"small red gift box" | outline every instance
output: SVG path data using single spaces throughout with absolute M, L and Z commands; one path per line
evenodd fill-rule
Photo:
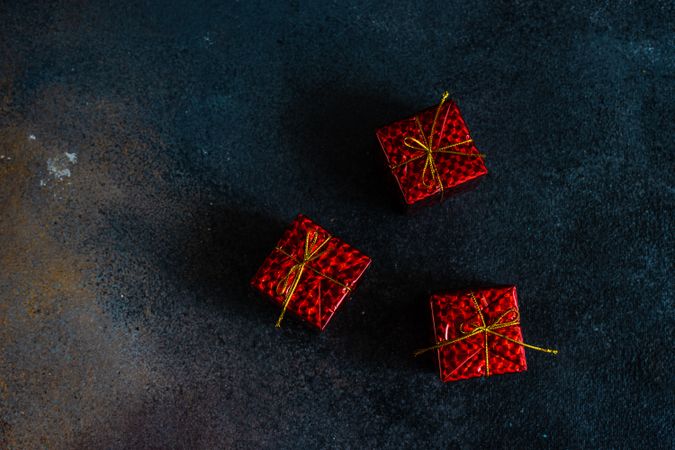
M 370 258 L 341 240 L 331 235 L 324 229 L 303 215 L 299 215 L 285 232 L 275 248 L 265 260 L 252 280 L 251 285 L 283 308 L 277 323 L 278 328 L 287 310 L 316 328 L 323 330 L 344 299 L 349 295 L 371 262 Z
M 390 168 L 403 195 L 405 203 L 409 206 L 424 200 L 442 199 L 445 191 L 482 176 L 487 173 L 483 154 L 479 153 L 471 138 L 467 127 L 455 102 L 448 99 L 447 91 L 443 96 L 439 105 L 428 109 L 412 117 L 391 124 L 378 129 L 376 133 Z
M 430 301 L 436 344 L 429 348 L 420 350 L 416 354 L 436 349 L 441 379 L 445 382 L 470 378 L 525 371 L 527 367 L 525 355 L 525 347 L 535 350 L 556 354 L 556 350 L 545 349 L 524 343 L 520 326 L 516 286 L 470 290 L 432 296 Z

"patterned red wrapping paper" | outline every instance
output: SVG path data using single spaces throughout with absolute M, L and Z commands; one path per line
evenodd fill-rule
M 338 238 L 330 235 L 327 231 L 303 215 L 299 215 L 285 232 L 275 248 L 264 261 L 251 282 L 252 286 L 276 303 L 282 306 L 282 312 L 277 323 L 279 327 L 284 314 L 284 302 L 288 311 L 319 330 L 324 329 L 337 309 L 354 288 L 371 262 L 370 258 Z
M 446 191 L 485 175 L 487 171 L 482 154 L 478 152 L 467 127 L 455 102 L 447 98 L 446 92 L 439 105 L 423 111 L 415 116 L 392 123 L 376 130 L 376 134 L 383 150 L 389 167 L 397 182 L 406 204 L 410 206 L 422 201 L 432 201 L 439 198 L 442 200 Z
M 492 375 L 527 371 L 525 347 L 554 354 L 558 351 L 537 347 L 524 343 L 520 326 L 516 286 L 458 291 L 453 293 L 432 296 L 430 300 L 436 345 L 430 348 L 436 350 L 441 379 L 445 382 Z

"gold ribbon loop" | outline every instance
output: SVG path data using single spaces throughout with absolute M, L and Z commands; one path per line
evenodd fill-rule
M 472 291 L 470 294 L 479 319 L 481 323 L 474 323 L 469 325 L 469 329 L 464 328 L 465 322 L 461 323 L 459 327 L 460 336 L 456 338 L 447 340 L 443 340 L 430 347 L 418 350 L 414 354 L 415 357 L 426 352 L 444 347 L 464 340 L 481 333 L 484 333 L 484 349 L 486 368 L 486 376 L 490 375 L 489 357 L 488 336 L 490 334 L 500 337 L 510 342 L 530 349 L 553 354 L 558 354 L 557 350 L 543 348 L 524 343 L 511 338 L 495 331 L 502 328 L 519 325 L 519 312 L 513 308 L 509 308 L 501 315 L 492 324 L 488 325 L 476 298 Z M 513 319 L 504 321 L 510 314 L 514 314 Z
M 324 246 L 330 241 L 331 235 L 317 245 L 319 233 L 309 231 L 305 239 L 303 256 L 301 261 L 280 247 L 276 247 L 277 250 L 292 260 L 296 263 L 288 271 L 285 277 L 281 279 L 277 285 L 276 290 L 277 294 L 284 295 L 284 300 L 282 304 L 282 310 L 276 324 L 276 328 L 280 328 L 283 319 L 290 301 L 297 288 L 304 271 L 307 269 L 332 282 L 350 291 L 350 288 L 337 280 L 322 273 L 312 268 L 308 263 L 314 260 L 318 257 L 325 251 Z
M 471 139 L 434 149 L 433 144 L 433 140 L 438 119 L 443 106 L 449 95 L 448 91 L 444 92 L 436 111 L 428 137 L 425 135 L 424 130 L 418 116 L 414 117 L 418 126 L 422 140 L 412 137 L 405 137 L 403 142 L 406 147 L 424 152 L 401 163 L 390 166 L 393 169 L 399 168 L 419 159 L 425 158 L 425 164 L 422 173 L 422 182 L 425 187 L 431 187 L 433 182 L 437 183 L 443 195 L 444 187 L 437 168 L 434 154 L 439 153 L 459 155 L 469 157 L 485 157 L 485 154 L 479 153 L 469 153 L 450 150 L 455 147 L 472 142 L 474 141 Z

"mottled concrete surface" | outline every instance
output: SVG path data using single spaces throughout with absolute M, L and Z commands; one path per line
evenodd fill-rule
M 397 5 L 334 2 L 29 2 L 5 0 L 0 11 L 0 448 L 374 448 L 673 447 L 673 218 L 675 19 L 672 2 L 422 2 Z M 431 358 L 411 359 L 412 350 L 429 343 L 428 293 L 487 282 L 518 284 L 525 340 L 561 350 L 557 357 L 529 351 L 527 373 L 445 384 L 438 381 Z M 316 334 L 290 318 L 280 332 L 273 327 L 279 310 L 248 291 L 247 282 L 284 227 L 300 211 L 369 254 L 375 260 L 355 296 L 340 311 L 324 334 Z M 476 189 L 409 216 L 402 213 L 378 152 L 373 128 L 435 103 L 446 87 L 457 97 L 480 149 L 488 154 L 489 175 Z

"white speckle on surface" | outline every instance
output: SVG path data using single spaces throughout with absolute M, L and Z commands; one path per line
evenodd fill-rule
M 41 179 L 39 183 L 40 186 L 46 186 L 46 184 L 45 180 L 43 180 Z
M 57 179 L 62 179 L 65 177 L 70 177 L 71 175 L 70 169 L 66 168 L 57 168 L 51 159 L 48 162 L 48 168 L 53 177 Z
M 28 137 L 29 140 L 36 140 L 36 136 L 34 134 L 30 134 Z
M 71 171 L 69 166 L 74 165 L 77 161 L 77 157 L 76 153 L 67 153 L 67 152 L 62 155 L 59 155 L 53 158 L 49 158 L 47 161 L 47 168 L 50 175 L 54 178 L 58 180 L 71 176 Z

